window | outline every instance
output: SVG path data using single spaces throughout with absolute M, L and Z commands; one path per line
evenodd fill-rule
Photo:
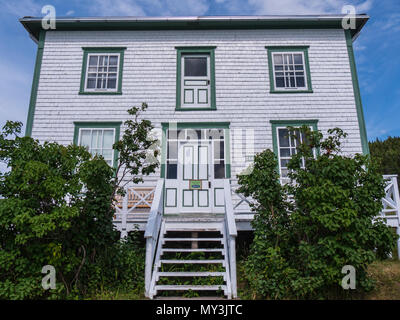
M 216 109 L 215 102 L 215 78 L 214 55 L 214 47 L 185 48 L 177 47 L 177 97 L 176 110 L 180 111 L 201 110 L 212 110 Z
M 122 73 L 124 53 L 125 48 L 119 48 L 111 47 L 109 48 L 83 48 L 84 52 L 82 71 L 81 85 L 80 94 L 121 94 L 122 82 Z
M 218 128 L 211 128 L 206 124 L 203 126 L 195 123 L 193 124 L 188 123 L 175 125 L 167 123 L 163 123 L 163 142 L 162 153 L 161 176 L 167 179 L 178 179 L 179 158 L 178 160 L 179 149 L 187 142 L 195 142 L 199 146 L 206 145 L 210 147 L 210 156 L 209 161 L 203 160 L 199 157 L 196 162 L 200 167 L 209 165 L 213 166 L 213 170 L 210 169 L 214 179 L 221 179 L 230 178 L 230 168 L 229 145 L 230 141 L 229 130 L 229 124 L 223 123 L 219 123 Z
M 271 93 L 303 93 L 312 92 L 311 80 L 308 59 L 308 47 L 267 47 L 268 51 L 268 55 Z
M 113 148 L 113 144 L 118 141 L 120 132 L 120 122 L 116 123 L 81 123 L 75 122 L 75 129 L 74 142 L 76 145 L 85 146 L 92 155 L 99 155 L 103 156 L 104 160 L 111 166 L 116 166 L 117 154 Z
M 313 130 L 317 130 L 317 120 L 307 120 L 299 121 L 295 120 L 289 121 L 271 121 L 272 127 L 273 139 L 274 147 L 274 151 L 278 159 L 278 164 L 280 177 L 283 184 L 289 182 L 288 174 L 288 170 L 287 166 L 291 157 L 297 153 L 297 149 L 299 144 L 303 143 L 305 138 L 303 134 L 297 129 L 295 133 L 296 135 L 296 139 L 289 136 L 289 131 L 287 127 L 291 126 L 296 128 L 305 125 L 309 126 Z M 302 167 L 305 167 L 304 158 L 302 161 Z M 314 152 L 318 153 L 318 150 L 314 150 Z

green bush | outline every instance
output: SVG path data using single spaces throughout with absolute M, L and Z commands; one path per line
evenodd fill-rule
M 389 137 L 382 141 L 378 139 L 372 142 L 369 142 L 369 146 L 372 160 L 376 162 L 378 165 L 379 170 L 381 174 L 395 174 L 400 175 L 400 137 Z
M 307 299 L 348 297 L 352 294 L 342 289 L 341 282 L 344 275 L 341 271 L 344 265 L 353 265 L 356 270 L 356 293 L 372 290 L 373 284 L 366 271 L 369 264 L 377 259 L 384 258 L 394 249 L 396 237 L 381 219 L 373 220 L 381 210 L 381 199 L 384 195 L 384 186 L 382 177 L 368 157 L 363 155 L 345 156 L 340 153 L 340 141 L 347 135 L 337 128 L 328 131 L 330 136 L 323 140 L 321 132 L 313 132 L 306 126 L 299 129 L 289 128 L 291 138 L 300 140 L 299 135 L 304 134 L 306 143 L 301 144 L 289 164 L 291 183 L 284 186 L 280 184 L 276 157 L 272 151 L 266 150 L 256 155 L 253 167 L 248 174 L 239 176 L 240 192 L 253 199 L 252 209 L 255 213 L 254 225 L 254 240 L 244 269 L 253 294 L 260 298 L 280 299 L 293 298 Z M 314 157 L 313 150 L 319 150 L 320 154 Z

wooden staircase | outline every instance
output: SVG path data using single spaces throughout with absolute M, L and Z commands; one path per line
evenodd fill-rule
M 208 218 L 192 220 L 185 218 L 171 218 L 165 217 L 162 222 L 160 235 L 155 260 L 150 288 L 149 297 L 152 298 L 159 294 L 167 294 L 192 291 L 193 293 L 201 291 L 205 294 L 215 297 L 217 293 L 221 293 L 229 299 L 232 299 L 232 292 L 228 256 L 226 250 L 227 246 L 223 223 L 223 219 L 219 218 Z
M 163 192 L 164 182 L 161 178 L 157 185 L 153 202 L 145 233 L 146 243 L 145 295 L 151 299 L 159 295 L 183 293 L 189 296 L 200 294 L 214 297 L 219 294 L 229 299 L 237 298 L 236 277 L 236 254 L 235 247 L 237 232 L 234 218 L 229 180 L 225 180 L 224 186 L 225 206 L 225 215 L 221 216 L 201 213 L 181 214 L 170 216 L 163 214 Z

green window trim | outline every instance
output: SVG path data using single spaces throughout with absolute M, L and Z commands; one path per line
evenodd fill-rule
M 350 31 L 351 30 L 344 30 L 345 34 L 347 48 L 348 52 L 350 67 L 352 79 L 353 89 L 354 94 L 358 120 L 359 126 L 360 134 L 362 149 L 363 154 L 366 155 L 370 154 L 369 146 L 367 136 L 365 121 L 363 110 L 361 97 L 359 84 L 356 67 L 354 54 L 352 37 Z
M 162 137 L 161 160 L 161 170 L 160 174 L 161 178 L 166 178 L 166 170 L 167 136 L 167 131 L 171 125 L 174 129 L 221 129 L 225 129 L 224 135 L 225 139 L 225 156 L 226 176 L 227 180 L 231 178 L 231 165 L 230 142 L 230 122 L 208 122 L 200 123 L 202 122 L 190 123 L 170 123 L 161 123 L 162 127 Z
M 304 125 L 311 126 L 313 131 L 317 131 L 318 129 L 318 120 L 316 119 L 311 119 L 307 120 L 270 120 L 272 131 L 273 149 L 274 153 L 278 160 L 277 170 L 280 175 L 279 153 L 278 146 L 277 128 L 284 127 L 292 126 L 295 127 L 300 127 Z M 316 151 L 316 155 L 318 156 L 320 155 L 320 151 L 317 147 Z
M 309 46 L 266 46 L 268 57 L 269 78 L 270 82 L 270 93 L 275 94 L 287 94 L 300 93 L 298 94 L 305 93 L 313 93 L 311 77 L 309 59 L 308 52 Z M 306 74 L 307 90 L 295 90 L 285 89 L 279 90 L 275 88 L 274 70 L 272 60 L 272 52 L 302 52 L 304 56 L 305 70 Z
M 80 128 L 81 129 L 87 129 L 108 128 L 106 129 L 111 128 L 115 129 L 115 132 L 114 143 L 118 142 L 120 137 L 120 129 L 122 122 L 120 121 L 118 122 L 74 122 L 74 135 L 73 142 L 75 145 L 79 145 L 79 140 L 78 142 Z M 118 155 L 117 151 L 114 150 L 114 151 L 113 165 L 115 169 L 117 166 L 118 159 Z
M 216 100 L 215 77 L 215 46 L 209 46 L 205 47 L 174 47 L 177 51 L 177 61 L 176 68 L 177 72 L 176 77 L 176 106 L 175 111 L 212 111 L 216 110 Z M 181 94 L 181 84 L 182 68 L 181 63 L 183 54 L 209 54 L 210 58 L 210 96 L 211 100 L 210 103 L 210 107 L 182 107 Z
M 39 84 L 43 55 L 45 39 L 46 31 L 41 30 L 39 34 L 39 38 L 35 65 L 32 84 L 31 91 L 29 106 L 28 114 L 27 119 L 25 133 L 26 136 L 30 137 L 32 133 L 33 124 L 35 111 Z
M 127 47 L 82 47 L 83 53 L 82 67 L 81 76 L 80 89 L 79 94 L 84 95 L 121 95 L 122 93 L 123 63 L 124 65 L 124 53 Z M 106 54 L 119 53 L 119 60 L 118 81 L 118 86 L 116 91 L 85 91 L 86 71 L 87 71 L 88 55 L 93 54 Z

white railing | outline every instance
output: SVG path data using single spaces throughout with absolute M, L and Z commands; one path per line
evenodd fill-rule
M 146 227 L 144 236 L 146 239 L 146 247 L 145 270 L 145 291 L 147 298 L 149 295 L 150 285 L 151 281 L 153 265 L 155 255 L 157 246 L 157 242 L 159 238 L 163 212 L 163 199 L 164 179 L 160 179 L 157 183 L 151 208 L 150 213 Z
M 237 230 L 233 208 L 232 199 L 231 187 L 229 179 L 225 179 L 224 182 L 225 213 L 224 219 L 224 223 L 226 239 L 226 252 L 228 256 L 229 262 L 229 272 L 232 294 L 233 298 L 237 298 L 237 287 L 236 264 L 236 244 Z
M 115 200 L 114 205 L 116 211 L 114 220 L 119 223 L 119 229 L 121 232 L 121 239 L 127 236 L 128 232 L 133 230 L 133 225 L 128 225 L 128 217 L 143 213 L 147 214 L 150 212 L 152 205 L 156 188 L 153 186 L 148 186 L 150 187 L 135 185 L 125 186 L 125 196 L 121 196 L 117 195 Z
M 400 235 L 400 200 L 398 184 L 397 179 L 397 175 L 383 175 L 386 184 L 385 189 L 385 196 L 382 201 L 383 208 L 379 217 L 386 219 L 386 223 L 391 227 L 396 228 L 396 232 L 399 237 Z M 397 242 L 398 255 L 398 259 L 400 259 L 400 237 Z

